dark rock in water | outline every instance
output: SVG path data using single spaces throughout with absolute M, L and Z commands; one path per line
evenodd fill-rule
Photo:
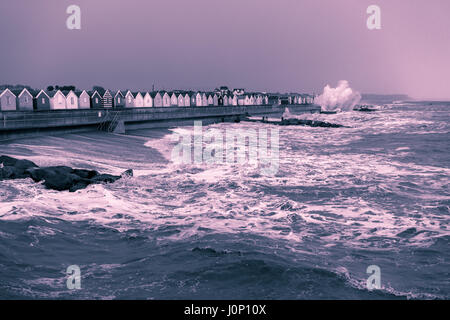
M 91 182 L 85 181 L 81 181 L 77 183 L 76 183 L 69 188 L 69 191 L 72 192 L 86 188 L 90 183 Z
M 38 166 L 36 164 L 28 160 L 21 160 L 17 159 L 7 156 L 0 156 L 0 180 L 7 179 L 15 179 L 26 178 L 29 176 L 27 172 L 28 169 Z
M 89 184 L 108 183 L 112 183 L 125 176 L 133 176 L 133 170 L 131 169 L 124 171 L 121 176 L 117 176 L 106 174 L 99 174 L 96 170 L 76 169 L 65 166 L 39 167 L 34 163 L 28 160 L 21 160 L 6 156 L 0 156 L 0 180 L 26 178 L 30 178 L 37 182 L 43 181 L 44 186 L 50 189 L 61 191 L 68 190 L 71 192 L 86 188 Z
M 304 125 L 314 127 L 330 127 L 335 128 L 346 127 L 344 126 L 339 124 L 335 124 L 322 121 L 315 120 L 295 119 L 284 119 L 278 124 L 283 125 Z
M 128 177 L 126 176 L 130 177 L 133 177 L 133 170 L 131 169 L 129 169 L 125 171 L 121 174 L 121 177 Z
M 337 111 L 320 111 L 321 114 L 337 114 Z
M 86 179 L 90 179 L 98 175 L 99 174 L 97 171 L 93 170 L 78 169 L 74 169 L 73 172 L 75 174 L 81 177 Z
M 0 155 L 0 163 L 5 166 L 14 166 L 18 159 L 17 159 L 7 156 L 2 155 L 1 157 Z
M 112 183 L 121 178 L 121 176 L 117 176 L 106 174 L 99 174 L 91 179 L 92 182 L 103 182 Z
M 46 175 L 44 182 L 44 186 L 45 186 L 50 189 L 61 191 L 66 190 L 68 190 L 73 186 L 78 183 L 81 179 L 80 177 L 74 174 L 64 174 L 52 173 L 54 174 L 50 174 Z

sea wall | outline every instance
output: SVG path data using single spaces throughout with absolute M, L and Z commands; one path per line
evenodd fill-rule
M 320 112 L 320 107 L 316 105 L 277 105 L 275 106 L 242 106 L 180 107 L 117 109 L 107 109 L 32 111 L 14 111 L 0 112 L 0 140 L 6 140 L 33 136 L 58 134 L 97 130 L 109 128 L 111 123 L 123 122 L 125 129 L 161 127 L 167 127 L 192 124 L 192 120 L 202 120 L 207 123 L 236 120 L 246 116 L 266 115 L 281 116 L 287 106 L 292 113 L 313 112 Z

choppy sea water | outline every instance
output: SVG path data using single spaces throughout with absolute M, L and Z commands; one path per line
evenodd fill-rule
M 91 133 L 18 140 L 0 145 L 1 154 L 30 159 L 40 165 L 66 165 L 116 173 L 132 167 L 136 175 L 108 185 L 93 185 L 73 193 L 47 190 L 29 179 L 0 182 L 0 299 L 51 299 L 367 299 L 450 299 L 449 249 L 450 193 L 450 103 L 427 103 L 388 104 L 378 113 L 349 112 L 332 115 L 308 115 L 303 117 L 343 124 L 348 128 L 280 127 L 279 171 L 274 177 L 263 176 L 255 166 L 223 164 L 176 165 L 169 160 L 174 143 L 171 138 L 172 130 L 137 130 L 126 136 Z M 66 286 L 66 267 L 77 264 L 81 270 L 81 290 L 69 290 Z M 222 130 L 232 128 L 250 129 L 273 128 L 270 124 L 240 122 L 215 124 L 204 127 Z M 367 268 L 371 264 L 381 268 L 381 289 L 370 291 L 366 288 Z

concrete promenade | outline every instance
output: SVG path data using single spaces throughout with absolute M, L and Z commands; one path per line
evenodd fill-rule
M 149 127 L 170 127 L 189 120 L 209 119 L 209 122 L 226 121 L 241 119 L 246 116 L 269 115 L 276 115 L 281 116 L 287 106 L 292 113 L 305 113 L 320 112 L 320 107 L 316 105 L 276 105 L 272 106 L 220 106 L 198 107 L 162 107 L 119 109 L 84 109 L 37 111 L 7 111 L 0 112 L 0 140 L 5 140 L 23 137 L 59 133 L 65 133 L 105 129 L 109 131 L 119 124 L 124 128 L 131 127 L 135 124 L 145 124 Z

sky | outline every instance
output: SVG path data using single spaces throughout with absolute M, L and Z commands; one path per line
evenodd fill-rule
M 258 91 L 320 93 L 326 85 L 336 86 L 339 80 L 347 80 L 352 88 L 363 93 L 405 94 L 418 99 L 450 99 L 450 1 L 445 0 L 215 0 L 33 0 L 0 0 L 0 84 L 24 84 L 43 89 L 49 85 L 74 85 L 82 89 L 90 89 L 94 84 L 113 89 L 150 90 L 154 84 L 156 89 L 184 89 L 207 90 L 221 85 Z M 81 30 L 70 30 L 66 27 L 67 7 L 74 4 L 81 8 Z M 381 30 L 369 30 L 366 25 L 368 5 L 378 5 L 381 10 Z

